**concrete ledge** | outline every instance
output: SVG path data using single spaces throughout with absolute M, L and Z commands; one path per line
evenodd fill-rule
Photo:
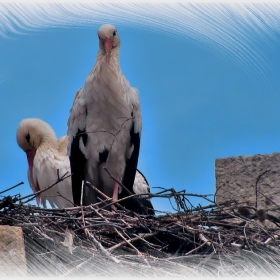
M 257 207 L 257 209 L 265 209 L 280 206 L 280 153 L 269 154 L 248 156 L 228 157 L 229 158 L 216 159 L 215 164 L 216 188 L 217 194 L 216 198 L 218 204 L 229 200 L 234 200 L 242 204 Z M 276 213 L 280 214 L 279 209 Z
M 1 225 L 0 228 L 0 275 L 2 280 L 2 277 L 19 276 L 26 276 L 27 274 L 26 258 L 25 254 L 25 250 L 23 234 L 21 227 L 5 226 Z

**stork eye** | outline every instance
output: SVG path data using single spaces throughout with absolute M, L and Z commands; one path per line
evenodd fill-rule
M 114 31 L 113 34 L 113 36 L 116 36 L 117 32 L 118 31 Z
M 29 132 L 26 136 L 26 139 L 29 144 L 30 139 L 30 135 Z

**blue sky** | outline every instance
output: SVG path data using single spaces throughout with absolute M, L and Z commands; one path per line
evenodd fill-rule
M 66 134 L 69 114 L 75 92 L 82 86 L 87 75 L 94 64 L 98 48 L 97 28 L 104 23 L 112 23 L 117 27 L 121 41 L 120 62 L 123 72 L 132 86 L 138 88 L 141 102 L 143 122 L 139 168 L 146 176 L 153 192 L 160 191 L 154 187 L 174 188 L 179 191 L 185 189 L 187 193 L 209 194 L 215 192 L 215 159 L 222 157 L 280 152 L 280 4 L 241 5 L 163 4 L 157 6 L 140 4 L 98 5 L 91 6 L 25 6 L 9 6 L 7 11 L 4 6 L 0 6 L 0 15 L 8 15 L 1 18 L 0 35 L 0 123 L 1 127 L 0 164 L 0 191 L 24 181 L 24 185 L 8 193 L 26 195 L 31 193 L 27 178 L 27 157 L 17 145 L 15 135 L 18 124 L 23 118 L 36 117 L 48 122 L 59 137 Z M 167 199 L 152 199 L 154 205 L 157 210 L 172 210 Z M 198 200 L 194 199 L 192 203 L 197 204 Z

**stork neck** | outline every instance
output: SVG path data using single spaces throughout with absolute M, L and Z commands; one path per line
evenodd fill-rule
M 56 138 L 55 138 L 51 135 L 47 135 L 43 137 L 41 144 L 39 148 L 42 147 L 44 147 L 44 149 L 58 149 L 58 144 Z
M 111 53 L 110 60 L 109 64 L 106 63 L 106 54 L 104 50 L 102 48 L 98 53 L 96 62 L 95 67 L 98 65 L 101 67 L 107 67 L 108 69 L 117 68 L 119 69 L 119 47 L 115 47 L 117 48 L 112 49 Z

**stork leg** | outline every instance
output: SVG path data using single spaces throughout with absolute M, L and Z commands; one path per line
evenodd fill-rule
M 118 184 L 119 183 L 115 182 L 113 194 L 113 201 L 117 201 L 118 199 Z
M 118 199 L 118 197 L 119 185 L 116 181 L 114 185 L 113 196 L 113 202 L 117 201 Z M 113 204 L 112 209 L 115 210 L 116 210 L 116 208 Z M 116 179 L 119 181 L 120 177 L 118 175 Z

